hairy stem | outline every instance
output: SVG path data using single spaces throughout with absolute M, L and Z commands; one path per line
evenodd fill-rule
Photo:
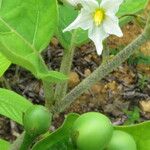
M 76 35 L 76 29 L 73 33 L 71 42 L 70 47 L 69 49 L 64 51 L 64 53 L 61 64 L 60 72 L 61 72 L 66 75 L 69 76 L 69 74 L 71 69 L 74 53 L 75 47 L 74 42 Z M 57 101 L 59 101 L 66 95 L 68 87 L 68 81 L 69 80 L 65 81 L 62 83 L 57 84 L 56 87 L 54 99 Z
M 45 98 L 45 107 L 48 108 L 49 112 L 50 111 L 52 106 L 54 102 L 54 95 L 53 84 L 49 83 L 51 82 L 43 81 L 44 94 Z
M 29 136 L 25 131 L 23 141 L 21 145 L 19 150 L 29 150 L 32 143 L 34 139 L 34 137 Z
M 108 58 L 109 60 L 110 54 L 109 48 L 107 42 L 107 41 L 104 41 L 104 49 L 102 55 L 102 63 L 107 62 Z
M 55 112 L 60 112 L 64 111 L 67 107 L 69 107 L 71 103 L 75 101 L 79 96 L 87 90 L 94 84 L 98 81 L 105 77 L 107 75 L 119 66 L 132 54 L 134 53 L 134 51 L 138 49 L 142 44 L 146 42 L 146 40 L 142 33 L 135 41 L 122 51 L 114 58 L 110 62 L 104 63 L 99 67 L 88 77 L 84 80 L 69 93 L 65 96 L 63 100 L 57 103 L 56 102 L 55 108 Z
M 144 32 L 141 35 L 125 48 L 120 52 L 111 60 L 108 62 L 103 63 L 103 64 L 96 69 L 91 75 L 84 80 L 69 93 L 64 97 L 62 101 L 56 103 L 53 109 L 54 113 L 56 113 L 64 111 L 67 107 L 69 107 L 72 102 L 73 102 L 82 94 L 87 90 L 91 88 L 90 87 L 98 81 L 99 81 L 103 78 L 110 73 L 119 66 L 128 58 L 143 44 L 149 40 L 150 40 L 150 13 L 149 16 Z

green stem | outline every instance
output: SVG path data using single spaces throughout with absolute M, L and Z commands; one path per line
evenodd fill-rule
M 76 37 L 76 29 L 73 33 L 71 42 L 70 47 L 69 49 L 64 51 L 64 53 L 61 64 L 60 71 L 61 72 L 66 75 L 69 76 L 69 75 L 71 68 L 73 59 L 74 53 L 75 48 L 74 41 Z M 64 81 L 63 83 L 60 83 L 56 85 L 56 87 L 54 99 L 57 101 L 59 101 L 66 95 L 68 87 L 68 81 Z
M 87 90 L 91 88 L 92 85 L 99 81 L 118 67 L 128 58 L 143 44 L 150 40 L 150 13 L 149 16 L 144 32 L 141 35 L 125 48 L 120 52 L 111 60 L 108 62 L 104 63 L 100 66 L 89 76 L 84 80 L 69 93 L 62 99 L 62 101 L 57 102 L 54 107 L 53 110 L 54 113 L 62 112 L 63 111 L 70 106 L 71 103 L 73 102 L 82 94 Z
M 104 41 L 104 49 L 102 55 L 102 60 L 103 64 L 105 61 L 106 63 L 108 59 L 109 62 L 109 52 L 110 54 L 109 48 L 107 44 L 107 41 Z
M 51 82 L 43 81 L 43 85 L 45 100 L 45 107 L 49 109 L 47 110 L 51 110 L 51 108 L 54 102 L 54 95 L 53 84 L 49 83 Z
M 104 63 L 99 67 L 88 77 L 84 80 L 77 86 L 68 94 L 65 96 L 63 100 L 55 104 L 55 112 L 60 112 L 64 111 L 67 107 L 69 107 L 71 103 L 75 101 L 79 96 L 87 90 L 91 88 L 90 87 L 98 81 L 105 77 L 107 75 L 115 69 L 131 55 L 136 50 L 144 43 L 146 42 L 146 40 L 143 35 L 140 35 L 135 41 L 124 50 L 119 53 L 114 59 L 107 63 Z
M 29 150 L 30 147 L 34 139 L 34 138 L 30 136 L 25 132 L 24 135 L 23 141 L 21 145 L 19 150 Z

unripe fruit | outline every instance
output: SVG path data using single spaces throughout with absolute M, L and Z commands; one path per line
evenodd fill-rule
M 73 126 L 72 136 L 72 140 L 76 147 L 80 150 L 103 150 L 103 149 L 109 142 L 112 136 L 113 132 L 113 127 L 110 121 L 107 117 L 102 114 L 95 112 L 89 112 L 80 116 L 75 122 Z
M 106 149 L 107 150 L 137 150 L 135 141 L 134 141 L 133 137 L 129 134 L 125 132 L 117 130 L 115 131 L 114 132 L 112 138 Z
M 28 134 L 32 136 L 37 136 L 46 132 L 49 128 L 51 124 L 52 114 L 50 113 L 49 112 L 44 106 L 39 105 L 35 105 L 31 107 L 25 112 L 25 113 L 23 117 L 23 122 L 25 130 L 27 133 Z

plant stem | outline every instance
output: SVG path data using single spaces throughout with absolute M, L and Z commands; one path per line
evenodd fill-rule
M 34 138 L 30 136 L 25 132 L 24 135 L 23 141 L 21 145 L 19 150 L 29 150 L 30 147 L 34 139 Z
M 104 42 L 104 49 L 102 55 L 102 63 L 107 62 L 107 59 L 109 62 L 109 52 L 110 54 L 109 48 L 107 44 L 107 43 L 106 39 Z
M 60 71 L 61 72 L 66 75 L 69 76 L 69 75 L 71 68 L 73 59 L 74 53 L 75 48 L 74 41 L 76 37 L 76 30 L 75 30 L 72 35 L 72 39 L 71 42 L 70 47 L 69 49 L 64 51 L 64 53 L 61 64 Z M 65 81 L 62 83 L 57 84 L 56 87 L 54 99 L 57 101 L 59 101 L 66 95 L 68 87 L 68 81 L 69 80 Z
M 143 35 L 140 35 L 134 42 L 125 49 L 122 51 L 112 60 L 110 62 L 104 63 L 99 67 L 88 77 L 84 80 L 69 93 L 65 96 L 63 100 L 57 103 L 56 102 L 55 108 L 55 112 L 61 112 L 68 107 L 69 107 L 70 104 L 75 101 L 75 99 L 79 97 L 82 93 L 89 89 L 95 83 L 103 78 L 115 69 L 131 55 L 134 51 L 138 49 L 138 47 L 144 43 L 145 43 L 146 40 Z
M 43 85 L 45 100 L 45 107 L 50 111 L 52 106 L 54 102 L 54 95 L 53 84 L 49 82 L 45 81 L 43 81 Z
M 91 75 L 84 80 L 69 93 L 63 98 L 63 100 L 56 103 L 53 109 L 54 113 L 62 112 L 63 111 L 68 107 L 69 107 L 72 102 L 73 102 L 82 94 L 87 90 L 91 88 L 90 87 L 98 81 L 99 81 L 103 78 L 110 73 L 119 66 L 128 58 L 143 44 L 150 40 L 150 13 L 149 16 L 144 32 L 141 35 L 125 48 L 120 52 L 111 60 L 108 62 L 103 63 L 103 64 L 96 69 Z

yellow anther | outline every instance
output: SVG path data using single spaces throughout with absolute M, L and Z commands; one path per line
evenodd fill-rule
M 104 11 L 105 10 L 99 9 L 97 9 L 94 14 L 94 21 L 97 27 L 98 26 L 102 23 L 102 22 L 104 18 L 104 14 L 105 16 Z

